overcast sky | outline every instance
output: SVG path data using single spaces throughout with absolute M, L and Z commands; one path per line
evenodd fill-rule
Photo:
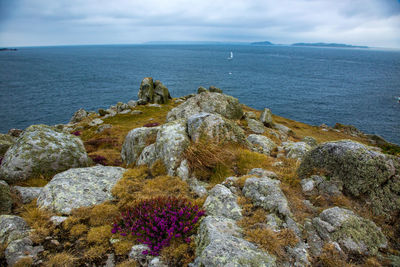
M 260 41 L 267 40 L 275 43 L 286 44 L 296 42 L 331 42 L 378 47 L 400 48 L 400 0 L 394 0 L 200 0 L 196 1 L 184 0 L 0 0 L 0 46 L 26 46 L 80 44 L 128 44 L 152 41 Z

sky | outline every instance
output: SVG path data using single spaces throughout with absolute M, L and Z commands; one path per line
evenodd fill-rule
M 59 45 L 102 44 L 133 44 L 154 41 L 204 41 L 237 42 L 269 41 L 280 44 L 288 44 L 298 42 L 315 42 L 342 43 L 375 47 L 400 48 L 400 0 L 224 0 L 200 0 L 196 1 L 186 0 L 0 0 L 0 47 Z

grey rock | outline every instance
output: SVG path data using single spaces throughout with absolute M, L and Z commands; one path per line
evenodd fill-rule
M 155 149 L 155 144 L 151 144 L 143 149 L 137 161 L 136 165 L 141 166 L 139 165 L 144 165 L 151 166 L 157 160 L 156 156 L 157 157 Z
M 70 121 L 70 123 L 77 123 L 81 121 L 89 115 L 87 111 L 81 108 L 80 110 L 79 108 L 79 110 L 75 112 Z
M 138 105 L 145 105 L 149 102 L 144 99 L 138 99 L 137 102 Z
M 210 86 L 209 88 L 209 92 L 219 93 L 222 94 L 223 92 L 221 89 L 214 86 Z
M 249 148 L 254 151 L 268 155 L 270 155 L 273 150 L 277 147 L 275 143 L 272 140 L 265 136 L 261 135 L 252 134 L 247 137 L 247 141 L 248 141 L 250 145 Z
M 265 170 L 261 168 L 252 168 L 248 173 L 248 175 L 256 175 L 260 177 L 278 178 L 276 177 L 278 177 L 276 173 L 271 171 Z
M 112 125 L 110 124 L 102 124 L 104 125 L 100 125 L 96 131 L 96 133 L 100 133 L 107 129 L 113 128 L 112 127 Z
M 99 125 L 103 123 L 104 123 L 104 121 L 98 118 L 97 118 L 93 120 L 88 123 L 88 125 L 92 127 L 95 126 Z
M 0 181 L 0 214 L 5 213 L 10 213 L 11 211 L 12 205 L 12 201 L 10 188 L 8 184 L 5 181 L 1 180 Z
M 156 140 L 156 137 L 160 127 L 139 127 L 141 128 L 136 128 L 130 131 L 125 138 L 122 148 L 121 155 L 122 160 L 127 164 L 137 163 L 136 162 L 145 147 L 149 145 Z
M 387 240 L 380 228 L 375 225 L 372 221 L 361 217 L 349 210 L 337 207 L 333 207 L 325 210 L 317 217 L 313 219 L 312 224 L 321 238 L 325 242 L 337 242 L 344 251 L 351 254 L 366 255 L 376 255 L 379 249 L 387 247 Z
M 377 215 L 382 214 L 388 216 L 395 213 L 400 210 L 400 158 L 380 153 L 373 150 L 368 147 L 356 142 L 348 140 L 341 140 L 343 141 L 329 142 L 321 144 L 306 154 L 298 170 L 298 172 L 301 178 L 307 178 L 314 173 L 315 169 L 329 173 L 330 177 L 332 181 L 339 181 L 343 186 L 343 190 L 352 196 L 360 198 L 365 203 L 366 199 L 370 203 L 372 211 Z
M 189 172 L 189 167 L 188 163 L 186 159 L 182 160 L 180 165 L 177 169 L 177 176 L 183 180 L 184 181 L 188 180 L 189 178 L 190 173 Z
M 133 115 L 139 115 L 143 113 L 142 111 L 138 110 L 134 110 L 130 113 Z
M 316 147 L 318 144 L 316 140 L 313 137 L 307 136 L 305 137 L 300 141 L 307 143 L 305 144 L 307 144 L 312 148 Z
M 170 100 L 168 99 L 172 99 L 169 92 L 168 88 L 162 83 L 158 80 L 157 79 L 154 83 L 154 88 L 155 86 L 154 93 L 155 93 L 154 98 L 154 103 L 163 104 L 167 103 Z
M 186 119 L 193 115 L 198 113 L 205 112 L 215 114 L 219 114 L 224 117 L 230 119 L 240 119 L 243 115 L 243 111 L 241 106 L 236 98 L 229 96 L 217 93 L 203 92 L 192 97 L 177 107 L 173 108 L 167 115 L 167 121 L 172 121 L 178 119 L 184 118 Z
M 127 106 L 128 104 L 129 108 L 133 109 L 134 108 L 138 105 L 137 102 L 138 101 L 131 100 L 129 102 L 128 100 Z
M 239 220 L 242 216 L 240 207 L 237 203 L 237 197 L 226 187 L 222 185 L 218 184 L 213 188 L 209 192 L 209 194 L 202 208 L 205 209 L 208 215 L 213 216 L 221 216 L 235 220 Z
M 28 237 L 12 241 L 7 247 L 4 253 L 8 266 L 12 266 L 19 260 L 26 257 L 30 257 L 34 259 L 37 259 L 37 254 L 45 250 L 42 246 L 38 246 L 34 247 L 33 242 Z
M 148 255 L 146 255 L 141 252 L 145 251 L 149 251 L 150 250 L 148 246 L 146 245 L 140 244 L 138 245 L 134 245 L 131 249 L 131 250 L 129 254 L 129 258 L 134 260 L 141 266 L 147 266 L 150 260 L 155 257 Z
M 299 159 L 301 160 L 305 155 L 307 152 L 311 150 L 311 148 L 307 143 L 303 142 L 293 142 L 289 141 L 287 142 L 283 142 L 282 145 L 286 153 L 286 157 L 290 158 Z
M 7 244 L 11 243 L 12 241 L 21 239 L 28 236 L 29 235 L 29 231 L 30 229 L 27 223 L 20 217 L 12 215 L 0 215 L 0 244 L 4 245 Z
M 129 105 L 125 103 L 121 102 L 118 102 L 116 106 L 117 112 L 117 113 L 121 113 L 126 110 L 130 110 Z
M 263 208 L 268 211 L 274 212 L 285 217 L 291 215 L 287 199 L 280 188 L 280 181 L 278 180 L 271 179 L 267 177 L 257 178 L 248 178 L 246 181 L 242 190 L 245 196 L 251 199 L 255 205 Z
M 274 129 L 278 130 L 281 134 L 288 135 L 293 131 L 288 127 L 284 125 L 275 123 L 273 126 Z
M 67 219 L 69 218 L 66 216 L 52 216 L 50 219 L 51 222 L 56 226 L 60 225 L 63 222 Z
M 114 267 L 115 265 L 115 255 L 112 253 L 108 254 L 107 255 L 107 259 L 105 264 L 104 267 Z
M 58 174 L 54 176 L 52 180 L 44 187 L 37 200 L 38 207 L 48 209 L 63 214 L 70 214 L 72 210 L 81 207 L 85 207 L 102 203 L 107 200 L 112 200 L 111 190 L 116 183 L 122 178 L 125 169 L 119 167 L 99 166 L 84 168 L 74 168 Z
M 128 109 L 121 111 L 119 114 L 125 115 L 123 114 L 128 114 L 132 111 L 129 109 Z
M 161 108 L 161 105 L 157 104 L 149 104 L 148 107 L 152 107 Z
M 29 187 L 13 186 L 14 190 L 20 195 L 21 199 L 24 204 L 31 202 L 33 199 L 37 198 L 40 193 L 42 189 L 42 187 Z
M 244 117 L 245 115 L 246 120 L 247 118 L 250 119 L 257 119 L 257 117 L 255 113 L 250 111 L 249 112 L 245 112 Z
M 152 103 L 163 104 L 167 103 L 169 99 L 171 99 L 169 92 L 167 87 L 159 81 L 158 80 L 153 83 L 153 79 L 151 77 L 147 77 L 142 80 L 140 87 L 139 93 L 138 94 L 138 98 L 143 100 L 147 103 Z M 142 104 L 139 100 L 137 104 Z
M 98 112 L 100 116 L 104 116 L 108 114 L 108 111 L 104 109 L 99 109 Z
M 251 131 L 257 134 L 263 134 L 265 131 L 264 124 L 261 122 L 254 119 L 247 118 L 246 120 L 249 128 Z
M 207 195 L 208 191 L 207 192 L 206 186 L 207 184 L 203 182 L 201 182 L 197 179 L 194 177 L 192 177 L 187 180 L 187 184 L 188 183 L 190 189 L 193 193 L 199 197 L 203 197 Z
M 6 152 L 9 148 L 10 147 L 16 142 L 16 138 L 10 135 L 6 134 L 0 134 L 0 157 L 3 157 Z
M 161 261 L 160 257 L 153 257 L 155 258 L 151 259 L 148 265 L 148 267 L 167 267 L 167 265 Z
M 301 181 L 302 191 L 306 194 L 310 193 L 311 192 L 315 189 L 315 181 L 311 178 L 307 178 L 309 179 L 304 179 Z
M 197 142 L 199 141 L 201 137 L 208 137 L 210 141 L 218 143 L 227 141 L 231 141 L 241 143 L 245 143 L 245 136 L 244 132 L 238 125 L 231 121 L 222 117 L 221 115 L 217 114 L 212 114 L 203 112 L 201 113 L 192 115 L 188 118 L 187 125 L 188 133 L 192 141 Z
M 75 136 L 45 125 L 32 125 L 26 129 L 13 146 L 9 148 L 4 157 L 0 171 L 0 177 L 9 182 L 22 181 L 27 179 L 34 174 L 48 174 L 60 172 L 73 167 L 89 166 L 89 159 L 81 139 Z
M 207 92 L 208 90 L 205 88 L 201 86 L 200 86 L 197 91 L 198 95 L 199 94 L 203 92 Z
M 273 121 L 272 114 L 271 110 L 267 108 L 264 108 L 263 112 L 261 114 L 259 119 L 264 125 L 268 127 L 272 127 L 274 125 Z
M 208 216 L 203 219 L 200 225 L 198 234 L 196 238 L 196 253 L 197 257 L 192 266 L 198 267 L 203 266 L 227 266 L 231 267 L 246 266 L 276 266 L 275 258 L 267 253 L 260 250 L 253 244 L 243 239 L 239 228 L 234 220 L 224 217 Z
M 12 136 L 13 137 L 19 137 L 20 135 L 23 131 L 22 129 L 17 129 L 13 128 L 9 130 L 7 134 Z

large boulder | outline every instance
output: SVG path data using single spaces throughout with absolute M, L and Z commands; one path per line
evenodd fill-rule
M 287 159 L 288 158 L 300 159 L 300 160 L 304 157 L 307 152 L 311 150 L 311 146 L 304 142 L 296 142 L 288 141 L 282 143 L 283 148 L 285 151 Z
M 53 174 L 75 167 L 89 166 L 89 159 L 82 142 L 81 139 L 71 134 L 66 133 L 53 127 L 42 125 L 32 125 L 26 129 L 13 146 L 9 148 L 5 155 L 1 165 L 0 173 L 0 177 L 9 182 L 22 181 L 27 179 L 31 176 L 37 174 Z
M 126 136 L 122 147 L 121 156 L 122 160 L 127 164 L 137 163 L 136 162 L 145 147 L 155 142 L 160 127 L 141 127 L 131 130 Z
M 10 187 L 9 186 L 5 181 L 1 180 L 0 181 L 0 214 L 5 213 L 9 213 L 11 212 L 12 202 Z
M 225 217 L 212 216 L 208 216 L 201 221 L 196 241 L 196 253 L 197 257 L 192 265 L 196 267 L 204 266 L 208 266 L 212 267 L 223 266 L 237 267 L 242 266 L 262 266 L 267 267 L 276 266 L 275 258 L 266 252 L 260 250 L 253 244 L 243 239 L 240 228 L 236 225 L 236 221 Z
M 33 243 L 31 239 L 27 237 L 21 239 L 13 241 L 9 243 L 4 253 L 8 266 L 12 266 L 20 260 L 27 257 L 32 258 L 33 261 L 38 259 L 38 254 L 44 251 L 44 250 L 43 246 L 33 246 Z
M 29 231 L 30 229 L 27 223 L 21 217 L 12 215 L 0 215 L 0 243 L 1 245 L 5 245 L 11 243 L 12 241 L 21 239 L 28 236 L 29 235 Z
M 15 143 L 16 139 L 16 138 L 10 135 L 6 134 L 0 134 L 0 157 L 3 157 L 6 152 L 8 149 L 10 147 Z
M 70 123 L 76 123 L 80 122 L 90 114 L 85 110 L 82 108 L 80 109 L 79 110 L 75 112 L 70 121 Z
M 203 92 L 190 98 L 186 101 L 177 107 L 176 107 L 169 112 L 167 116 L 167 121 L 172 121 L 178 119 L 184 118 L 186 119 L 193 115 L 198 113 L 205 112 L 215 114 L 219 114 L 224 117 L 230 119 L 240 119 L 243 115 L 243 111 L 241 106 L 238 100 L 234 97 L 218 93 L 207 92 Z
M 375 225 L 375 223 L 367 219 L 360 217 L 349 210 L 337 207 L 333 207 L 325 210 L 317 217 L 313 219 L 312 224 L 320 239 L 314 237 L 314 240 L 309 240 L 310 244 L 318 254 L 319 252 L 317 248 L 322 246 L 314 244 L 322 239 L 322 243 L 329 242 L 337 242 L 340 246 L 342 250 L 351 255 L 376 255 L 379 249 L 387 247 L 387 241 L 380 228 Z
M 226 187 L 222 185 L 217 184 L 213 189 L 209 191 L 209 194 L 202 208 L 205 209 L 207 214 L 211 216 L 221 216 L 232 219 L 237 220 L 242 217 L 241 210 L 240 206 L 237 203 L 237 197 Z
M 22 203 L 26 204 L 30 202 L 34 199 L 38 197 L 42 189 L 42 187 L 28 187 L 14 186 L 13 189 L 18 193 L 21 198 Z
M 138 98 L 143 100 L 148 103 L 155 103 L 162 104 L 167 103 L 170 98 L 171 100 L 170 92 L 169 94 L 168 88 L 159 81 L 158 80 L 153 83 L 153 79 L 151 77 L 147 77 L 142 80 L 139 91 L 138 96 Z
M 264 124 L 261 122 L 257 120 L 249 118 L 246 118 L 247 124 L 249 129 L 253 132 L 257 134 L 263 134 L 265 131 Z
M 47 209 L 58 213 L 69 214 L 74 209 L 99 204 L 107 200 L 112 200 L 111 188 L 122 178 L 125 169 L 119 167 L 99 166 L 84 168 L 74 168 L 58 174 L 54 176 L 52 180 L 43 188 L 37 200 L 38 207 Z
M 266 108 L 264 108 L 263 112 L 261 114 L 259 119 L 264 125 L 268 127 L 272 127 L 273 126 L 273 122 L 272 113 L 270 109 Z
M 347 140 L 323 143 L 306 154 L 298 170 L 300 177 L 307 178 L 316 171 L 325 173 L 330 179 L 342 184 L 345 193 L 352 195 L 370 204 L 374 213 L 390 215 L 400 211 L 400 158 L 393 156 L 383 154 L 373 150 L 366 146 L 359 143 Z
M 244 143 L 245 141 L 245 135 L 243 130 L 235 123 L 225 118 L 218 114 L 212 114 L 203 112 L 201 113 L 192 115 L 188 119 L 187 126 L 189 135 L 192 141 L 197 142 L 201 137 L 205 137 L 214 142 L 235 141 L 233 142 Z
M 252 134 L 247 137 L 247 141 L 249 142 L 249 148 L 252 150 L 256 152 L 262 153 L 266 155 L 270 155 L 271 153 L 277 146 L 272 140 L 265 136 L 261 135 Z

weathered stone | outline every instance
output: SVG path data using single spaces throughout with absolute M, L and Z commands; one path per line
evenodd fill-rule
M 144 165 L 151 166 L 157 160 L 156 156 L 157 157 L 155 149 L 155 144 L 151 144 L 151 145 L 145 147 L 142 151 L 137 161 L 136 165 L 141 166 L 139 165 Z
M 203 197 L 207 195 L 207 191 L 206 186 L 208 185 L 204 182 L 199 181 L 199 180 L 194 177 L 192 177 L 187 180 L 187 184 L 188 183 L 190 189 L 193 193 L 199 197 Z
M 96 133 L 100 133 L 107 129 L 113 128 L 112 127 L 112 125 L 110 124 L 102 124 L 104 125 L 100 125 L 96 131 Z
M 257 119 L 257 117 L 255 113 L 250 111 L 247 112 L 246 111 L 244 115 L 246 119 Z
M 130 109 L 128 105 L 128 104 L 122 102 L 118 102 L 116 106 L 117 112 L 117 113 L 121 113 L 126 110 L 130 110 Z
M 150 266 L 157 267 L 167 267 L 161 261 L 158 257 L 155 257 L 148 254 L 144 254 L 141 252 L 146 251 L 150 251 L 149 247 L 146 245 L 140 244 L 138 245 L 134 245 L 131 250 L 129 254 L 129 258 L 133 260 L 139 264 L 139 266 L 143 266 L 150 267 Z
M 346 125 L 338 123 L 336 123 L 333 128 L 336 129 L 340 130 L 340 131 L 345 133 L 349 135 L 356 136 L 361 136 L 364 134 L 354 126 L 352 125 Z
M 221 216 L 235 220 L 239 220 L 242 216 L 241 209 L 237 203 L 237 196 L 233 195 L 231 191 L 223 185 L 217 184 L 214 188 L 209 191 L 209 194 L 203 206 L 207 213 L 207 215 L 214 216 Z
M 162 83 L 158 80 L 157 79 L 154 83 L 154 88 L 155 86 L 154 93 L 155 93 L 154 98 L 154 103 L 163 104 L 167 103 L 171 97 L 168 88 Z
M 30 202 L 34 199 L 37 198 L 40 193 L 42 189 L 42 187 L 28 187 L 14 186 L 13 189 L 20 195 L 22 202 L 23 203 L 25 204 Z
M 100 116 L 104 116 L 108 114 L 108 111 L 104 109 L 99 109 L 98 112 Z
M 0 171 L 0 177 L 9 182 L 22 181 L 27 179 L 34 174 L 48 174 L 60 172 L 74 167 L 88 166 L 89 160 L 81 139 L 75 136 L 45 125 L 32 125 L 26 129 L 13 146 L 9 148 L 4 157 Z
M 136 128 L 130 131 L 125 138 L 122 148 L 121 157 L 124 162 L 128 164 L 136 163 L 140 155 L 145 147 L 155 142 L 160 127 L 139 127 L 141 128 Z
M 79 108 L 79 110 L 75 112 L 70 121 L 70 123 L 77 123 L 81 121 L 88 116 L 88 112 L 85 110 L 81 108 L 80 110 Z
M 10 135 L 6 134 L 0 134 L 0 157 L 3 157 L 6 152 L 9 148 L 10 147 L 16 142 L 16 138 Z
M 11 243 L 12 241 L 21 239 L 28 236 L 29 235 L 29 231 L 30 229 L 27 223 L 20 217 L 12 215 L 0 215 L 0 244 L 3 245 Z
M 322 240 L 326 242 L 337 242 L 344 251 L 351 254 L 372 255 L 376 255 L 378 249 L 387 247 L 387 241 L 380 228 L 375 225 L 372 221 L 361 217 L 349 210 L 335 207 L 324 210 L 317 218 L 314 218 L 312 223 Z
M 301 141 L 301 142 L 305 142 L 307 144 L 312 148 L 316 147 L 318 144 L 316 140 L 313 137 L 308 136 L 304 137 Z
M 219 114 L 224 117 L 230 119 L 239 119 L 243 116 L 243 112 L 242 108 L 237 99 L 230 96 L 225 95 L 217 93 L 203 92 L 192 97 L 177 107 L 176 107 L 169 112 L 167 116 L 167 121 L 171 121 L 182 118 L 188 118 L 193 115 L 198 113 L 205 112 L 215 114 Z
M 265 170 L 261 168 L 252 168 L 248 173 L 248 175 L 256 175 L 260 177 L 278 178 L 276 177 L 278 177 L 276 173 L 271 171 Z
M 222 94 L 223 92 L 221 89 L 214 86 L 210 86 L 209 88 L 209 92 L 220 93 Z
M 188 180 L 189 178 L 190 173 L 189 172 L 189 166 L 187 160 L 185 159 L 186 160 L 182 160 L 180 165 L 177 169 L 177 176 L 183 180 L 184 181 Z
M 283 142 L 282 145 L 286 153 L 286 157 L 290 158 L 299 159 L 301 160 L 305 155 L 307 152 L 311 150 L 311 147 L 307 144 L 304 142 L 293 142 L 289 141 L 287 142 Z
M 248 125 L 248 128 L 253 132 L 257 134 L 263 134 L 265 131 L 264 124 L 261 122 L 254 119 L 247 118 L 246 120 Z
M 293 131 L 288 127 L 284 125 L 275 123 L 273 126 L 274 129 L 278 130 L 281 134 L 288 135 Z
M 51 222 L 56 226 L 60 225 L 63 222 L 67 219 L 69 218 L 66 216 L 52 216 L 50 219 Z
M 17 129 L 13 128 L 9 130 L 7 134 L 12 136 L 13 137 L 19 137 L 20 135 L 23 131 L 22 129 Z
M 342 141 L 323 143 L 306 154 L 298 170 L 300 177 L 306 178 L 313 174 L 315 170 L 322 171 L 328 175 L 332 181 L 337 181 L 343 185 L 343 189 L 348 193 L 363 200 L 367 199 L 371 203 L 372 211 L 376 214 L 384 214 L 388 215 L 393 214 L 400 210 L 400 158 L 393 156 L 387 155 L 374 151 L 363 145 L 349 140 L 342 140 Z
M 133 115 L 139 115 L 143 113 L 142 111 L 138 110 L 134 110 L 130 113 Z
M 12 201 L 10 189 L 9 185 L 4 181 L 2 180 L 0 180 L 0 214 L 5 213 L 10 213 L 11 211 L 12 205 Z
M 8 266 L 12 266 L 19 260 L 26 257 L 31 257 L 32 259 L 36 259 L 38 254 L 44 250 L 43 246 L 38 246 L 34 247 L 32 240 L 26 237 L 21 239 L 12 241 L 7 247 L 4 253 Z
M 88 125 L 92 127 L 95 126 L 99 125 L 103 123 L 104 123 L 104 121 L 98 118 L 97 118 L 93 120 L 88 123 Z
M 111 192 L 111 190 L 117 181 L 121 179 L 125 169 L 118 167 L 111 167 L 98 165 L 93 167 L 70 169 L 54 176 L 52 180 L 44 187 L 37 200 L 38 207 L 48 209 L 52 211 L 64 214 L 69 214 L 74 209 L 99 204 L 107 200 L 113 199 Z
M 138 101 L 132 100 L 131 100 L 127 102 L 127 104 L 129 107 L 129 108 L 133 109 L 134 108 L 138 105 L 137 102 Z
M 275 143 L 272 140 L 265 136 L 261 135 L 252 134 L 247 137 L 247 141 L 248 141 L 250 145 L 249 148 L 254 151 L 265 154 L 266 155 L 270 155 L 273 150 L 277 147 Z
M 160 108 L 163 107 L 159 104 L 149 104 L 148 107 L 155 107 Z
M 200 86 L 197 91 L 198 95 L 199 94 L 203 92 L 207 92 L 208 90 L 205 88 L 201 86 Z
M 196 241 L 196 253 L 197 257 L 193 263 L 193 267 L 208 266 L 212 267 L 223 266 L 237 267 L 242 266 L 261 266 L 265 267 L 276 266 L 275 258 L 266 252 L 260 250 L 253 244 L 243 239 L 239 228 L 234 220 L 224 217 L 208 216 L 201 221 Z
M 171 97 L 169 93 L 168 88 L 159 81 L 158 80 L 153 83 L 153 79 L 151 77 L 147 77 L 142 80 L 140 88 L 138 95 L 138 98 L 143 100 L 147 103 L 154 103 L 163 104 L 167 103 L 170 98 L 171 100 Z M 143 103 L 138 102 L 139 105 Z
M 244 132 L 238 125 L 231 121 L 222 117 L 221 115 L 217 114 L 212 114 L 204 112 L 190 116 L 187 123 L 188 133 L 192 140 L 192 141 L 197 142 L 203 137 L 207 137 L 210 141 L 218 143 L 227 141 L 231 141 L 241 143 L 245 143 L 245 136 Z
M 264 108 L 263 112 L 261 114 L 259 119 L 264 125 L 268 127 L 272 127 L 273 126 L 273 122 L 272 113 L 270 109 L 266 108 Z

